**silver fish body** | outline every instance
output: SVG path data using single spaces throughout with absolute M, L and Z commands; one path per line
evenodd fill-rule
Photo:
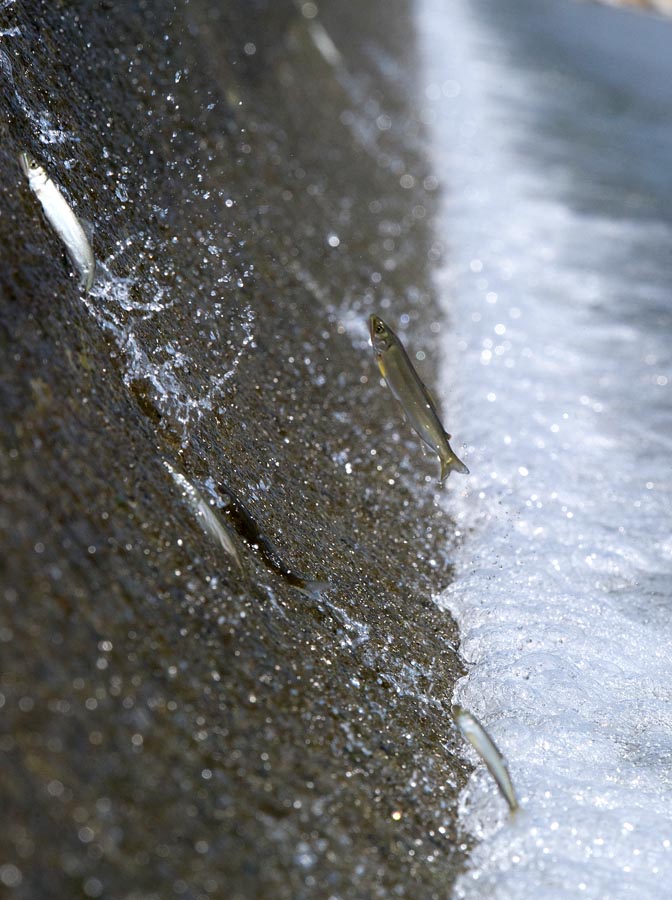
M 95 273 L 95 260 L 91 244 L 82 224 L 56 185 L 48 175 L 45 169 L 29 154 L 24 152 L 19 155 L 19 163 L 28 180 L 30 187 L 40 202 L 47 220 L 63 242 L 70 258 L 80 277 L 80 288 L 88 292 L 93 284 Z
M 163 460 L 164 465 L 181 491 L 203 531 L 219 544 L 230 557 L 238 570 L 243 571 L 242 563 L 235 543 L 227 528 L 217 513 L 189 480 L 166 460 Z
M 441 423 L 433 400 L 417 373 L 400 340 L 388 325 L 378 316 L 371 315 L 369 321 L 371 339 L 377 364 L 393 395 L 401 406 L 410 424 L 424 442 L 428 446 L 438 455 L 440 463 L 440 481 L 442 482 L 454 471 L 465 474 L 469 473 L 468 469 L 452 450 L 449 443 L 450 435 L 446 433 Z
M 485 729 L 472 713 L 460 706 L 454 705 L 452 709 L 453 717 L 461 733 L 475 749 L 484 762 L 488 770 L 494 779 L 500 791 L 506 800 L 512 813 L 518 809 L 519 805 L 510 776 L 502 755 Z

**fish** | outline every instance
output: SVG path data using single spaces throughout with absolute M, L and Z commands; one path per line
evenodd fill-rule
M 251 548 L 258 551 L 260 556 L 269 568 L 278 574 L 291 585 L 297 588 L 309 596 L 316 598 L 330 587 L 330 583 L 309 578 L 293 569 L 286 563 L 271 540 L 263 533 L 251 511 L 229 486 L 220 482 L 217 489 L 225 498 L 227 503 L 225 510 L 239 534 Z
M 508 804 L 512 814 L 519 810 L 519 803 L 507 768 L 502 755 L 485 729 L 472 713 L 457 704 L 452 706 L 452 715 L 457 725 L 464 738 L 468 740 L 482 759 Z
M 242 562 L 233 538 L 219 516 L 202 495 L 186 477 L 166 460 L 163 460 L 164 465 L 183 494 L 203 531 L 222 547 L 224 551 L 228 554 L 239 571 L 243 572 Z
M 406 417 L 423 442 L 438 455 L 440 464 L 440 484 L 454 471 L 469 475 L 469 470 L 453 451 L 449 443 L 451 436 L 444 429 L 440 421 L 434 401 L 418 375 L 403 345 L 395 333 L 379 316 L 372 314 L 369 319 L 370 336 L 377 365 L 393 395 L 400 405 Z
M 84 223 L 78 218 L 54 182 L 33 156 L 23 151 L 19 156 L 19 164 L 27 178 L 30 187 L 40 202 L 47 220 L 63 242 L 70 259 L 80 276 L 80 288 L 88 293 L 93 285 L 95 274 L 95 260 L 90 240 L 87 235 Z

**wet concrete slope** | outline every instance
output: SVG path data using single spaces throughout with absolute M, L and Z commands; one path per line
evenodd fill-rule
M 441 248 L 430 228 L 438 183 L 421 152 L 413 31 L 406 1 L 296 7 L 289 3 L 9 3 L 0 10 L 0 76 L 2 89 L 0 319 L 2 598 L 0 629 L 0 880 L 14 897 L 346 897 L 445 897 L 459 860 L 453 805 L 462 778 L 448 706 L 458 669 L 453 622 L 430 599 L 450 578 L 451 523 L 435 504 L 436 461 L 423 458 L 374 373 L 365 326 L 369 312 L 384 309 L 422 356 L 430 384 L 441 321 L 428 283 Z M 45 165 L 79 215 L 93 222 L 98 271 L 92 294 L 82 298 L 68 262 L 17 164 L 19 150 L 28 150 Z M 210 506 L 241 564 L 195 513 L 194 496 Z M 261 541 L 231 509 L 232 492 L 260 530 Z M 305 589 L 307 578 L 331 582 L 327 592 Z

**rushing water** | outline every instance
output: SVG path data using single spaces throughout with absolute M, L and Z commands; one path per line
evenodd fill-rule
M 458 620 L 467 672 L 454 696 L 482 719 L 506 756 L 524 808 L 512 821 L 483 766 L 476 769 L 461 798 L 461 827 L 478 841 L 453 896 L 472 898 L 658 898 L 669 895 L 672 872 L 672 465 L 671 251 L 670 98 L 671 25 L 630 14 L 566 3 L 486 0 L 442 4 L 431 0 L 421 3 L 420 28 L 427 67 L 424 118 L 429 123 L 436 169 L 443 175 L 445 203 L 437 228 L 446 248 L 439 283 L 454 318 L 454 332 L 446 346 L 446 369 L 460 386 L 450 430 L 467 441 L 468 485 L 451 478 L 452 502 L 464 538 L 455 581 L 440 599 Z
M 17 4 L 0 0 L 3 136 L 0 295 L 3 578 L 0 750 L 3 764 L 0 883 L 22 898 L 57 896 L 369 898 L 444 898 L 467 846 L 475 847 L 455 897 L 660 897 L 672 871 L 670 687 L 669 378 L 670 148 L 670 27 L 651 20 L 557 0 L 369 0 L 363 4 L 254 2 Z M 435 459 L 424 460 L 375 374 L 364 323 L 374 310 L 398 323 L 430 377 L 442 328 L 437 289 L 450 322 L 442 390 L 455 447 L 473 472 L 434 493 Z M 35 152 L 80 214 L 94 219 L 98 277 L 89 297 L 81 298 L 15 162 L 25 148 Z M 458 620 L 467 674 L 454 696 L 484 721 L 507 757 L 524 809 L 513 819 L 480 765 L 467 783 L 449 707 L 460 666 L 447 608 Z M 453 515 L 462 538 L 456 578 L 437 609 L 428 595 L 452 576 Z M 316 597 L 299 589 L 288 567 L 331 584 Z M 250 508 L 254 527 L 237 527 L 226 494 Z M 418 10 L 419 44 L 409 20 Z

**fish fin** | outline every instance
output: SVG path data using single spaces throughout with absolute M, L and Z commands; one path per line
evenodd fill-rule
M 82 270 L 79 285 L 80 289 L 87 293 L 91 290 L 94 282 L 96 270 L 95 259 L 91 266 Z
M 78 219 L 81 226 L 90 244 L 93 244 L 93 239 L 95 230 L 93 224 L 87 219 L 79 217 Z
M 452 470 L 462 474 L 469 474 L 469 469 L 458 457 L 451 453 L 449 456 L 444 457 L 440 457 L 440 484 L 451 474 Z
M 438 415 L 439 406 L 433 393 L 427 386 L 424 382 L 421 382 L 421 387 L 426 401 L 429 409 L 431 409 Z
M 96 270 L 95 257 L 90 267 L 86 267 L 81 270 L 80 285 L 80 289 L 87 293 L 91 290 L 94 282 Z M 84 218 L 78 217 L 79 222 L 89 243 L 90 247 L 93 245 L 94 227 L 90 221 Z

